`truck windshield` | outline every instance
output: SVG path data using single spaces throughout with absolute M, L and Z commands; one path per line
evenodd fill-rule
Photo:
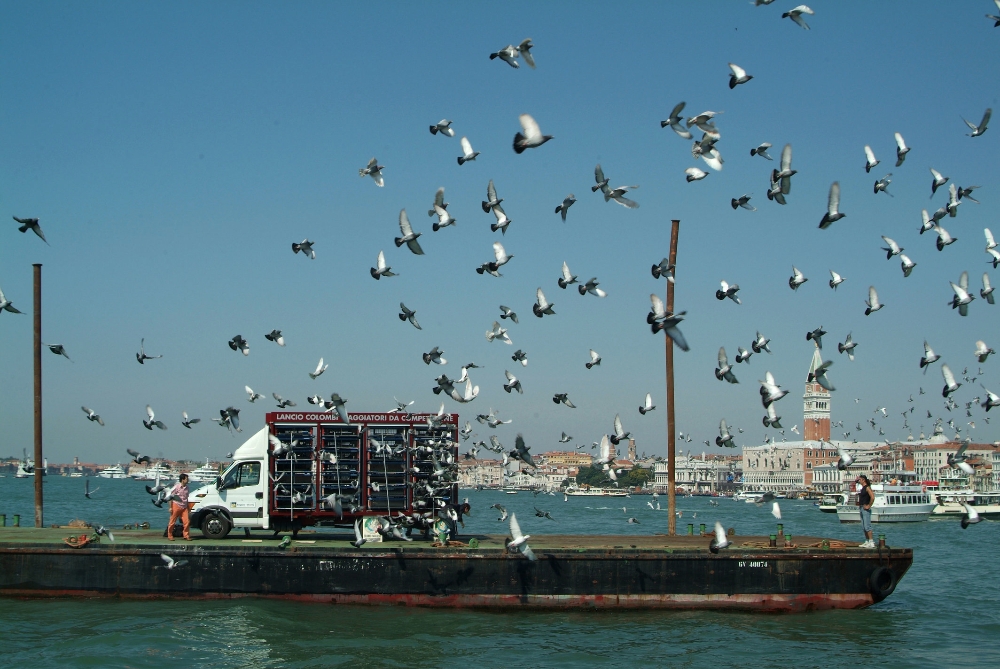
M 257 486 L 260 480 L 261 462 L 245 462 L 230 468 L 224 476 L 222 484 L 222 489 L 229 489 L 247 486 Z

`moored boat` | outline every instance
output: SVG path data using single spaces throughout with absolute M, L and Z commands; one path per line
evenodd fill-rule
M 871 485 L 875 498 L 871 508 L 871 523 L 916 522 L 928 520 L 936 504 L 924 487 L 915 482 L 915 472 L 900 472 L 895 474 L 887 474 L 883 477 L 894 477 L 887 483 L 875 483 Z M 860 509 L 857 503 L 857 491 L 842 496 L 842 500 L 837 506 L 837 515 L 841 523 L 860 523 Z
M 107 479 L 123 479 L 127 478 L 126 472 L 120 464 L 116 464 L 116 465 L 108 467 L 98 472 L 97 476 Z

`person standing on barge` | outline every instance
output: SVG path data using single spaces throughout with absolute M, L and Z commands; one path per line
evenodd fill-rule
M 875 499 L 869 479 L 866 475 L 860 474 L 856 482 L 862 486 L 858 494 L 858 504 L 860 512 L 862 526 L 867 540 L 859 546 L 861 547 L 868 548 L 874 548 L 873 534 L 871 522 L 871 508 Z

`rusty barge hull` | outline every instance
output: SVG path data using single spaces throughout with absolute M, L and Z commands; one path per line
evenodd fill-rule
M 478 536 L 479 548 L 433 548 L 423 542 L 364 545 L 358 550 L 342 539 L 295 543 L 281 550 L 275 541 L 241 544 L 237 540 L 167 544 L 157 533 L 134 538 L 123 531 L 116 542 L 75 549 L 50 541 L 3 541 L 7 532 L 0 531 L 0 595 L 18 597 L 226 598 L 257 597 L 333 603 L 493 609 L 605 609 L 719 609 L 781 612 L 866 607 L 887 597 L 912 563 L 912 549 L 808 548 L 760 548 L 762 537 L 737 537 L 733 547 L 712 555 L 707 548 L 707 537 L 540 537 L 533 547 L 538 559 L 533 562 L 503 549 L 502 537 Z M 173 569 L 164 568 L 161 552 L 188 563 Z

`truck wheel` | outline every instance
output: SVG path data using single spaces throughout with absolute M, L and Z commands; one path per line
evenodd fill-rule
M 875 602 L 880 602 L 892 594 L 897 583 L 897 579 L 893 570 L 888 567 L 878 567 L 872 573 L 869 578 L 870 591 Z
M 201 525 L 201 532 L 206 538 L 213 539 L 222 539 L 228 535 L 232 527 L 229 521 L 219 513 L 206 516 Z

